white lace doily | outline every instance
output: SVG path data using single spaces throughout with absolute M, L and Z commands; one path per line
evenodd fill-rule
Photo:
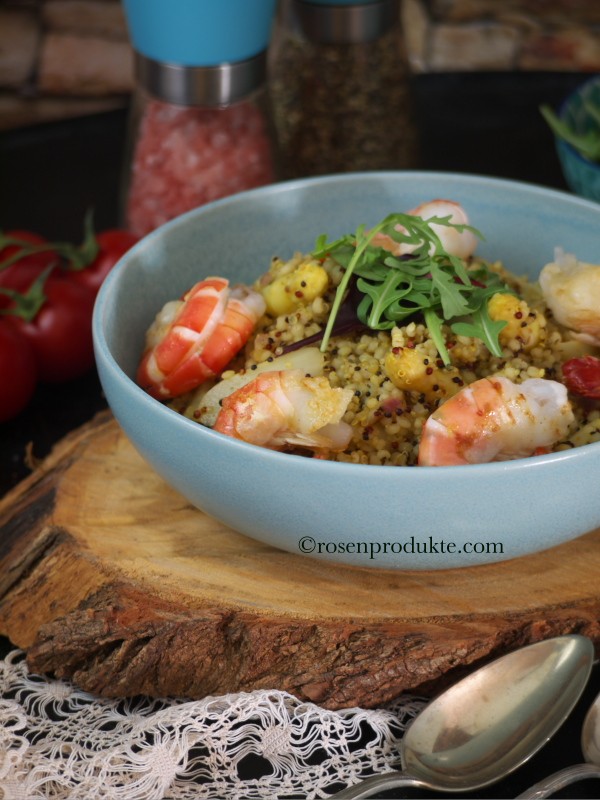
M 367 775 L 384 771 L 397 764 L 399 743 L 406 725 L 424 705 L 424 699 L 409 696 L 379 711 L 356 708 L 332 712 L 279 691 L 259 691 L 207 698 L 200 701 L 140 698 L 121 700 L 98 698 L 67 683 L 29 674 L 22 651 L 14 650 L 0 664 L 0 799 L 5 800 L 181 800 L 256 800 L 308 800 L 325 797 Z

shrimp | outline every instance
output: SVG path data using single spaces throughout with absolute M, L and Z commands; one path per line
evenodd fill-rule
M 479 379 L 463 389 L 438 408 L 427 420 L 423 428 L 418 461 L 420 466 L 443 466 L 511 460 L 543 452 L 566 436 L 574 419 L 565 386 L 555 381 L 537 378 L 529 379 L 518 385 L 503 376 Z
M 559 323 L 572 331 L 575 339 L 600 347 L 600 266 L 579 261 L 573 254 L 566 253 L 560 248 L 555 248 L 555 261 L 548 264 L 541 270 L 539 281 L 546 303 Z
M 195 284 L 180 300 L 168 302 L 158 314 L 146 335 L 146 347 L 137 371 L 137 383 L 154 397 L 161 400 L 172 399 L 200 386 L 203 382 L 219 374 L 248 340 L 258 319 L 264 314 L 266 303 L 260 294 L 244 286 L 229 289 L 229 281 L 218 277 L 209 277 Z
M 431 227 L 438 236 L 446 252 L 460 258 L 467 259 L 474 253 L 477 243 L 477 237 L 471 230 L 465 230 L 460 232 L 454 228 L 433 223 Z M 435 217 L 448 217 L 453 224 L 468 225 L 469 221 L 466 211 L 460 204 L 450 200 L 436 199 L 421 204 L 406 213 L 412 216 L 418 216 L 425 220 Z M 416 245 L 397 242 L 385 234 L 377 234 L 372 238 L 372 243 L 390 251 L 394 255 L 403 255 L 415 251 Z M 401 232 L 405 232 L 402 226 L 398 225 L 394 228 Z
M 276 450 L 295 446 L 309 449 L 321 454 L 325 451 L 342 451 L 347 447 L 352 435 L 351 426 L 341 420 L 353 395 L 352 389 L 332 388 L 325 376 L 309 377 L 299 370 L 264 371 L 253 380 L 223 399 L 221 409 L 213 427 L 217 431 L 249 443 Z

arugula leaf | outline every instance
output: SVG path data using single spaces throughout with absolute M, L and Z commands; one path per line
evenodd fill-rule
M 469 305 L 459 288 L 457 291 L 455 278 L 441 267 L 434 263 L 431 270 L 431 278 L 434 290 L 437 291 L 442 308 L 444 319 L 448 319 L 468 313 L 469 309 Z
M 504 320 L 492 320 L 488 311 L 487 304 L 482 305 L 473 312 L 471 322 L 463 321 L 456 322 L 450 325 L 452 331 L 458 335 L 477 338 L 481 339 L 493 355 L 498 357 L 502 355 L 502 349 L 499 344 L 498 337 L 499 333 L 508 323 Z
M 442 321 L 433 309 L 425 309 L 424 314 L 425 323 L 429 331 L 431 337 L 435 344 L 439 354 L 443 361 L 447 366 L 450 362 L 450 357 L 445 342 L 442 330 Z
M 450 359 L 442 331 L 442 323 L 453 321 L 470 335 L 482 339 L 493 354 L 499 352 L 498 334 L 505 323 L 492 321 L 487 312 L 487 299 L 498 291 L 511 292 L 496 273 L 482 266 L 475 270 L 468 270 L 463 260 L 447 252 L 432 225 L 445 225 L 461 232 L 468 229 L 481 238 L 481 233 L 471 226 L 452 223 L 449 217 L 434 217 L 427 220 L 412 215 L 393 213 L 367 231 L 363 224 L 353 233 L 329 243 L 325 234 L 318 238 L 312 255 L 316 258 L 332 256 L 344 270 L 321 341 L 321 350 L 325 351 L 343 303 L 350 285 L 363 296 L 356 306 L 357 319 L 373 330 L 389 330 L 401 321 L 421 313 L 444 363 L 449 365 Z M 387 250 L 371 243 L 377 233 L 386 234 L 396 241 L 413 245 L 411 254 L 396 257 Z M 350 284 L 353 275 L 357 280 Z
M 540 112 L 556 136 L 570 144 L 582 155 L 592 161 L 600 161 L 600 110 L 588 102 L 586 106 L 587 111 L 599 125 L 598 129 L 591 129 L 585 133 L 578 133 L 567 123 L 558 117 L 555 113 L 549 106 L 545 105 L 540 106 Z
M 378 330 L 391 329 L 396 322 L 392 319 L 388 319 L 382 322 L 381 318 L 387 308 L 393 305 L 400 309 L 400 302 L 411 292 L 411 287 L 405 283 L 397 285 L 397 277 L 392 270 L 388 270 L 388 275 L 380 285 L 374 285 L 363 279 L 359 278 L 357 282 L 357 288 L 371 299 L 370 308 L 368 302 L 359 306 L 359 316 L 370 328 Z
M 589 100 L 583 100 L 583 106 L 586 112 L 594 121 L 600 128 L 600 106 L 596 103 Z
M 506 320 L 492 320 L 489 314 L 487 302 L 492 295 L 500 291 L 501 292 L 514 294 L 515 293 L 502 283 L 498 275 L 494 273 L 495 280 L 490 280 L 487 285 L 480 288 L 472 295 L 475 302 L 469 320 L 459 320 L 450 325 L 452 331 L 458 335 L 479 338 L 493 355 L 498 357 L 502 355 L 502 350 L 499 344 L 499 332 L 508 324 Z

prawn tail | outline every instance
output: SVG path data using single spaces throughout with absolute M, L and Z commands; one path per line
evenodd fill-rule
M 246 287 L 239 287 L 229 290 L 228 280 L 221 278 L 207 278 L 194 285 L 183 297 L 175 313 L 158 317 L 160 323 L 149 330 L 151 343 L 143 355 L 137 371 L 137 382 L 150 395 L 163 401 L 179 396 L 195 389 L 207 380 L 215 377 L 226 367 L 248 341 L 256 323 L 265 310 L 265 304 L 261 295 Z
M 352 434 L 352 429 L 349 424 L 342 422 L 326 424 L 319 431 L 309 434 L 296 433 L 287 435 L 282 443 L 286 445 L 301 447 L 314 450 L 316 456 L 322 451 L 326 452 L 329 451 L 336 452 L 344 450 L 349 444 Z
M 351 389 L 333 389 L 324 377 L 306 377 L 299 369 L 265 372 L 224 398 L 213 429 L 217 431 L 249 443 L 277 450 L 296 447 L 312 450 L 313 454 L 325 451 L 345 449 L 351 438 L 352 428 L 341 420 L 352 395 Z
M 456 434 L 435 418 L 430 418 L 423 431 L 418 454 L 418 466 L 425 466 L 433 465 L 441 466 L 468 464 L 469 462 L 461 452 Z
M 565 387 L 554 380 L 531 378 L 518 385 L 504 377 L 482 378 L 466 387 L 439 407 L 425 422 L 420 443 L 418 463 L 423 466 L 443 466 L 511 460 L 547 452 L 567 434 L 574 418 Z
M 249 291 L 244 300 L 234 296 L 229 299 L 225 308 L 222 320 L 202 350 L 202 360 L 205 366 L 215 375 L 221 372 L 233 357 L 239 352 L 249 339 L 259 318 L 264 313 L 265 305 L 261 295 Z

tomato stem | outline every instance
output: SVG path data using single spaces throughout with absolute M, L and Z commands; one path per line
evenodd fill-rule
M 13 303 L 9 308 L 0 309 L 0 314 L 8 316 L 17 316 L 28 322 L 32 321 L 36 316 L 46 301 L 46 296 L 44 292 L 44 286 L 47 279 L 56 266 L 55 264 L 51 264 L 37 277 L 25 293 L 21 293 L 12 289 L 0 287 L 0 293 L 4 294 L 12 299 Z
M 77 245 L 67 242 L 58 242 L 33 245 L 15 237 L 4 236 L 0 232 L 0 250 L 11 245 L 22 246 L 17 251 L 0 263 L 0 271 L 5 269 L 27 256 L 45 252 L 54 252 L 60 258 L 64 259 L 67 263 L 63 268 L 73 271 L 78 271 L 90 265 L 96 258 L 100 249 L 95 233 L 93 222 L 93 211 L 89 210 L 86 214 L 84 220 L 84 232 L 82 244 Z

